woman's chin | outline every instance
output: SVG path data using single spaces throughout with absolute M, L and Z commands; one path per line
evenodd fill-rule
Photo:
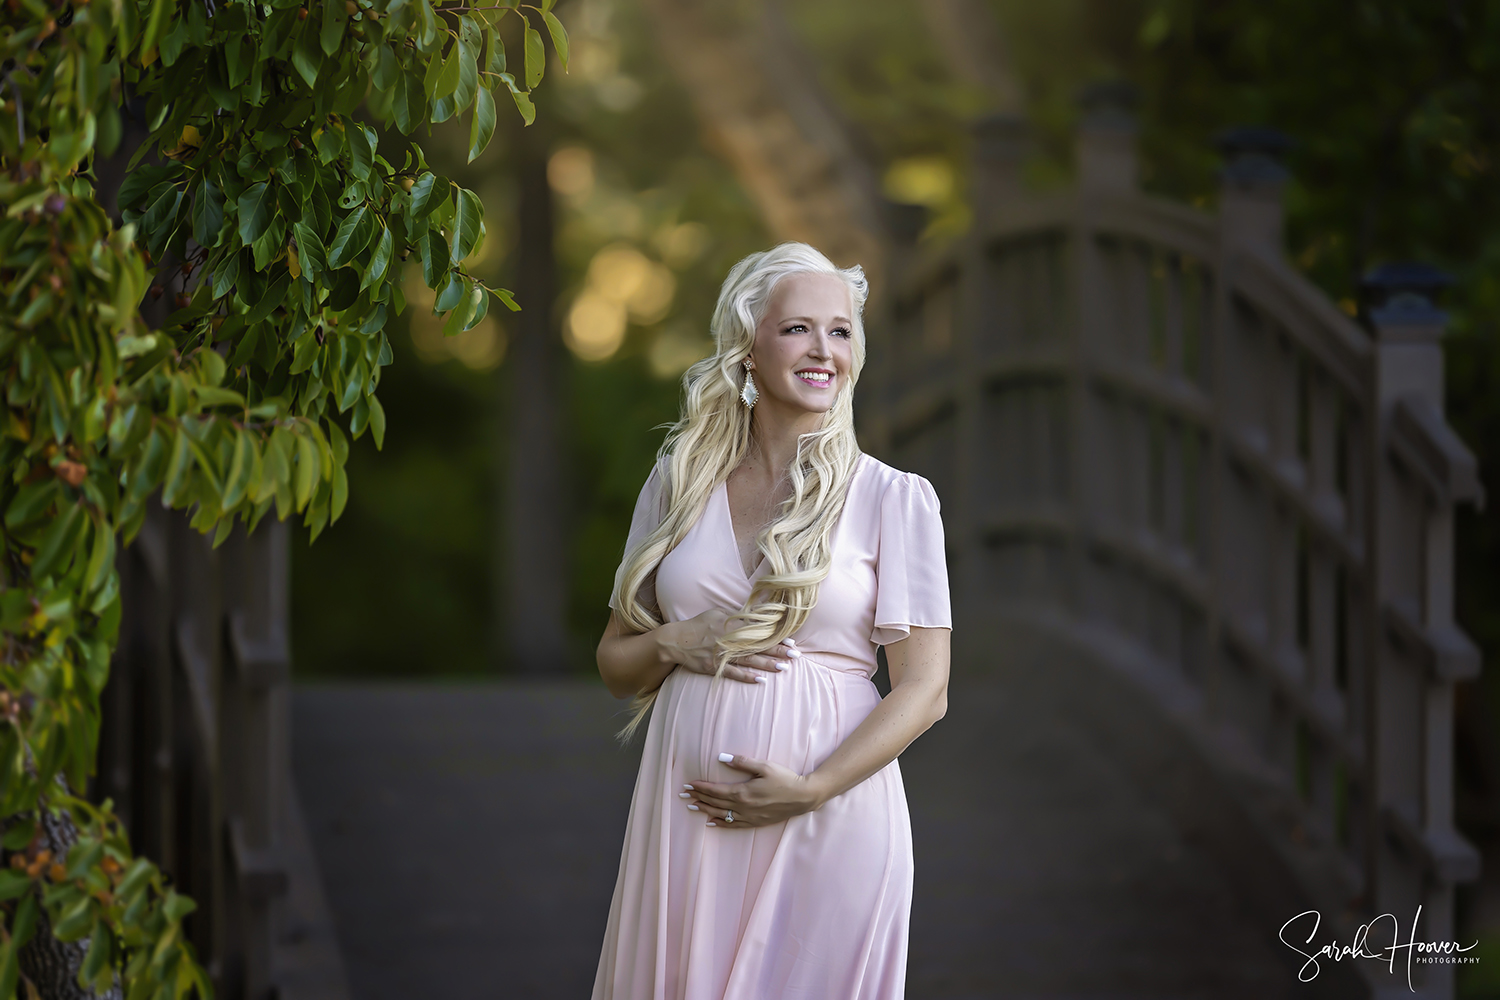
M 787 387 L 776 395 L 776 402 L 789 409 L 818 413 L 826 412 L 831 409 L 837 396 L 838 390 L 835 381 L 831 380 L 827 386 L 796 385 Z

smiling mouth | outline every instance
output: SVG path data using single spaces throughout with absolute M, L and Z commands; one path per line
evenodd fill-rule
M 801 371 L 795 373 L 799 379 L 810 385 L 821 388 L 828 386 L 831 382 L 833 378 L 833 374 L 824 372 Z

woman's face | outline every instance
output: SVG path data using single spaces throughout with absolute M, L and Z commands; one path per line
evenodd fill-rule
M 765 315 L 756 329 L 751 355 L 753 377 L 761 396 L 755 407 L 767 405 L 797 411 L 822 413 L 830 409 L 852 366 L 852 301 L 847 285 L 835 275 L 803 272 L 781 278 L 772 293 Z

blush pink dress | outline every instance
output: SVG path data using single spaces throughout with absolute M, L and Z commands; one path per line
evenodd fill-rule
M 874 683 L 877 646 L 902 640 L 911 626 L 952 628 L 939 500 L 928 480 L 862 454 L 832 540 L 833 567 L 804 626 L 792 637 L 805 655 L 758 685 L 676 669 L 666 677 L 649 720 L 592 1000 L 898 1000 L 904 993 L 914 863 L 908 809 L 897 760 L 812 812 L 760 828 L 707 827 L 704 814 L 688 810 L 678 793 L 686 781 L 737 782 L 749 776 L 717 761 L 719 752 L 742 754 L 809 773 L 827 758 L 881 701 Z M 659 564 L 654 593 L 666 621 L 684 620 L 714 607 L 737 610 L 768 566 L 763 557 L 752 578 L 744 574 L 731 522 L 727 486 L 719 484 L 690 533 Z M 660 521 L 662 499 L 659 465 L 640 492 L 627 542 L 627 553 Z

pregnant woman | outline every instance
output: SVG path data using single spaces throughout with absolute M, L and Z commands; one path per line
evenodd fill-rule
M 789 242 L 739 262 L 723 285 L 711 324 L 717 351 L 686 371 L 683 416 L 670 430 L 637 502 L 598 655 L 600 674 L 616 697 L 636 696 L 626 738 L 651 711 L 593 995 L 594 1000 L 897 1000 L 904 992 L 913 868 L 911 831 L 897 755 L 945 713 L 951 620 L 939 502 L 929 482 L 860 453 L 853 426 L 853 391 L 866 355 L 861 315 L 868 288 L 860 268 L 839 269 L 813 247 Z M 872 681 L 878 646 L 885 646 L 892 691 L 883 700 Z

